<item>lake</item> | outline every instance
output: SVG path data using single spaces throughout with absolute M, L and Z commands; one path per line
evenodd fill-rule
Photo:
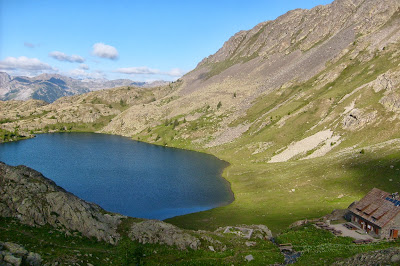
M 110 135 L 90 133 L 55 133 L 53 134 L 42 134 L 32 139 L 0 144 L 0 160 L 11 165 L 26 165 L 40 172 L 68 191 L 87 201 L 96 203 L 108 211 L 115 212 L 134 217 L 162 220 L 176 216 L 210 209 L 219 206 L 226 205 L 233 201 L 233 195 L 228 182 L 222 178 L 221 174 L 227 163 L 207 154 L 159 146 L 138 142 L 125 137 Z

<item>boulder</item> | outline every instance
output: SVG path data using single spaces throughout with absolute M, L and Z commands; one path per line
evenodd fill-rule
M 29 253 L 28 252 L 24 247 L 23 247 L 17 244 L 9 242 L 5 242 L 3 245 L 5 249 L 7 249 L 9 252 L 19 256 L 23 256 Z
M 396 254 L 392 256 L 390 260 L 392 263 L 399 263 L 400 261 L 400 254 Z
M 134 223 L 131 227 L 129 231 L 129 236 L 132 240 L 137 241 L 144 244 L 148 243 L 152 243 L 165 244 L 171 246 L 176 246 L 178 249 L 183 250 L 189 248 L 197 250 L 200 244 L 200 240 L 190 234 L 179 228 L 175 226 L 161 221 L 155 220 L 149 220 L 137 223 Z
M 253 254 L 252 256 L 251 254 L 246 256 L 245 255 L 245 260 L 248 262 L 252 261 L 253 260 L 254 260 Z
M 21 265 L 22 261 L 22 258 L 18 258 L 11 254 L 8 254 L 4 256 L 3 260 L 6 262 L 10 263 L 12 265 L 17 266 Z
M 27 258 L 26 256 L 26 261 L 29 265 L 33 266 L 37 266 L 41 265 L 42 259 L 40 255 L 36 253 L 30 252 L 29 251 Z

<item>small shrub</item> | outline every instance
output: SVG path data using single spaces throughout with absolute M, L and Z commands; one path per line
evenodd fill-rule
M 219 103 L 217 105 L 217 109 L 221 108 L 222 106 L 222 104 L 220 100 Z
M 179 122 L 176 118 L 173 123 L 173 129 L 175 129 L 175 127 L 179 125 Z
M 120 106 L 123 107 L 127 106 L 127 104 L 125 100 L 121 99 L 120 100 Z

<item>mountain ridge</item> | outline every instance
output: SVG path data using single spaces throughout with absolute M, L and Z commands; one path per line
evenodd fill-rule
M 43 100 L 50 103 L 61 97 L 76 95 L 98 90 L 126 86 L 149 87 L 153 87 L 167 84 L 168 82 L 164 81 L 144 82 L 139 82 L 126 79 L 107 80 L 103 79 L 76 79 L 58 74 L 51 74 L 45 73 L 34 77 L 18 76 L 11 76 L 5 72 L 0 72 L 0 100 L 26 100 L 30 99 Z

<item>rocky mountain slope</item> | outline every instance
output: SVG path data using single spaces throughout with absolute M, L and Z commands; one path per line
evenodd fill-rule
M 96 131 L 102 128 L 110 122 L 112 118 L 130 108 L 130 106 L 144 106 L 152 103 L 162 98 L 176 89 L 173 85 L 165 87 L 146 88 L 132 87 L 123 87 L 112 89 L 102 90 L 74 96 L 61 98 L 51 104 L 40 100 L 35 100 L 19 101 L 15 100 L 7 101 L 0 101 L 0 119 L 1 129 L 11 132 L 17 131 L 26 136 L 35 132 L 72 131 Z
M 114 89 L 109 95 L 105 90 L 79 96 L 66 97 L 48 105 L 38 102 L 0 102 L 0 127 L 5 130 L 36 133 L 58 131 L 88 130 L 129 136 L 135 139 L 157 144 L 210 152 L 231 163 L 224 176 L 232 183 L 236 201 L 229 206 L 203 213 L 175 219 L 176 224 L 202 227 L 222 225 L 229 219 L 243 219 L 249 222 L 273 224 L 280 229 L 296 220 L 323 215 L 338 207 L 345 207 L 375 186 L 394 191 L 400 182 L 395 173 L 399 162 L 394 159 L 399 142 L 400 119 L 400 0 L 336 0 L 331 4 L 307 10 L 293 10 L 272 21 L 264 22 L 247 31 L 241 31 L 228 40 L 221 49 L 198 64 L 195 69 L 176 82 L 160 88 L 129 90 L 125 88 Z M 377 169 L 386 174 L 385 178 L 378 178 L 364 172 L 365 168 L 379 175 Z M 286 201 L 296 193 L 296 200 Z M 231 217 L 230 212 L 244 214 Z M 265 202 L 278 202 L 272 207 Z M 215 218 L 207 220 L 207 214 Z
M 323 125 L 329 128 L 334 126 L 322 120 L 324 116 L 352 120 L 351 115 L 362 117 L 358 120 L 372 122 L 372 115 L 357 107 L 366 101 L 357 99 L 346 117 L 342 114 L 347 106 L 360 95 L 369 93 L 368 89 L 385 77 L 395 78 L 398 72 L 399 20 L 399 1 L 382 0 L 378 1 L 360 1 L 338 0 L 329 5 L 316 7 L 310 10 L 294 10 L 273 21 L 264 22 L 250 30 L 240 32 L 227 41 L 217 53 L 203 60 L 196 69 L 184 76 L 180 88 L 171 96 L 174 100 L 158 108 L 150 105 L 143 108 L 131 108 L 114 119 L 102 131 L 133 136 L 148 127 L 154 128 L 157 124 L 144 121 L 142 117 L 149 113 L 152 121 L 174 119 L 192 121 L 198 124 L 205 119 L 210 121 L 209 126 L 202 126 L 194 131 L 182 126 L 177 135 L 183 139 L 209 147 L 218 146 L 236 140 L 246 132 L 256 137 L 267 126 L 282 128 L 282 132 L 287 131 L 287 125 L 304 113 L 317 109 L 318 115 L 312 118 L 308 112 L 309 127 L 301 130 L 303 138 L 319 132 L 315 130 Z M 289 145 L 293 142 L 302 140 L 293 136 L 285 142 L 270 148 L 274 152 Z M 351 123 L 343 122 L 331 136 L 335 136 L 354 127 Z M 135 124 L 135 129 L 128 130 L 130 121 Z M 276 142 L 273 138 L 262 142 Z M 387 109 L 386 115 L 391 116 L 391 110 Z M 377 101 L 376 107 L 383 105 Z M 126 121 L 122 127 L 120 121 Z
M 110 80 L 100 79 L 96 79 L 80 80 L 56 74 L 44 74 L 34 77 L 17 76 L 13 77 L 4 72 L 0 72 L 0 100 L 22 100 L 33 99 L 42 100 L 51 103 L 61 97 L 81 94 L 96 90 L 126 86 L 151 87 L 163 85 L 167 84 L 167 82 L 160 81 L 151 83 L 143 82 L 137 82 L 127 79 Z

